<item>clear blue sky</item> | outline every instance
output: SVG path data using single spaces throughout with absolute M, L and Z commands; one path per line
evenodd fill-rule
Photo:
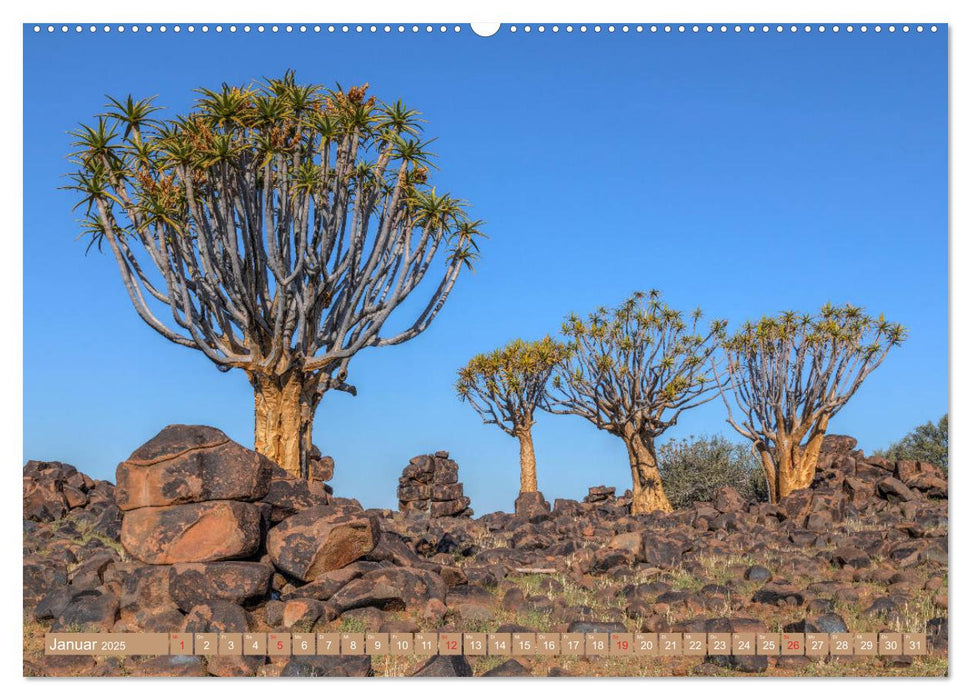
M 556 331 L 565 314 L 617 303 L 635 289 L 660 288 L 671 305 L 738 321 L 785 309 L 814 310 L 826 301 L 856 303 L 906 325 L 911 334 L 830 425 L 831 432 L 853 433 L 868 452 L 947 410 L 947 32 L 841 34 L 501 34 L 487 39 L 470 34 L 279 34 L 36 34 L 25 28 L 24 199 L 24 457 L 71 462 L 94 477 L 113 479 L 116 464 L 168 423 L 210 423 L 244 444 L 252 443 L 252 393 L 242 373 L 221 374 L 202 354 L 168 343 L 136 317 L 108 255 L 85 252 L 64 185 L 70 128 L 102 110 L 106 95 L 159 95 L 158 103 L 178 111 L 190 105 L 193 88 L 281 74 L 291 66 L 302 81 L 349 85 L 367 81 L 382 100 L 399 98 L 423 112 L 440 158 L 436 183 L 472 203 L 474 216 L 487 220 L 489 236 L 477 274 L 465 276 L 430 330 L 403 346 L 365 351 L 350 366 L 359 397 L 328 393 L 317 415 L 314 441 L 337 460 L 336 492 L 371 506 L 395 506 L 396 479 L 412 455 L 442 449 L 451 451 L 477 513 L 511 508 L 518 486 L 518 444 L 457 401 L 452 390 L 454 371 L 472 355 L 511 340 Z M 540 487 L 548 497 L 580 498 L 592 484 L 630 485 L 626 454 L 621 442 L 578 418 L 541 415 L 534 430 Z M 734 438 L 718 400 L 685 415 L 665 438 L 721 432 Z

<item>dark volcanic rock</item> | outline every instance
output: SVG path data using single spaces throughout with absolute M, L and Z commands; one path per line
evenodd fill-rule
M 530 671 L 517 660 L 511 658 L 498 666 L 482 674 L 482 677 L 526 677 L 532 675 Z
M 541 492 L 532 492 L 520 493 L 515 502 L 514 509 L 516 514 L 529 518 L 545 515 L 551 512 L 550 504 L 546 501 Z
M 399 510 L 404 513 L 419 514 L 434 518 L 451 517 L 471 517 L 470 499 L 463 495 L 463 485 L 457 481 L 458 465 L 448 457 L 448 452 L 441 451 L 433 454 L 421 455 L 412 458 L 402 472 L 398 488 Z
M 331 597 L 328 602 L 342 612 L 353 608 L 374 607 L 390 610 L 421 610 L 432 599 L 442 600 L 445 596 L 445 586 L 440 577 L 428 570 L 403 567 L 377 569 L 365 574 L 360 578 L 351 581 Z
M 318 506 L 288 518 L 270 530 L 267 539 L 267 551 L 277 568 L 302 581 L 311 581 L 323 573 L 338 569 L 370 553 L 378 543 L 380 528 L 377 518 L 368 516 L 336 506 Z
M 182 610 L 187 612 L 197 605 L 213 600 L 222 600 L 242 605 L 248 605 L 258 603 L 268 596 L 274 568 L 266 564 L 251 562 L 217 562 L 213 563 L 178 564 L 173 566 L 169 581 L 169 592 L 171 597 Z
M 364 677 L 373 675 L 371 664 L 371 657 L 366 655 L 337 655 L 333 656 L 294 656 L 286 664 L 281 673 L 281 677 Z
M 471 677 L 473 674 L 471 666 L 465 656 L 458 655 L 454 656 L 447 656 L 437 655 L 432 657 L 415 672 L 411 676 L 418 677 Z

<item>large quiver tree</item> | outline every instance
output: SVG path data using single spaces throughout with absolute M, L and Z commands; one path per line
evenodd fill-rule
M 900 325 L 867 316 L 861 308 L 848 305 L 838 307 L 826 304 L 817 315 L 801 315 L 790 312 L 748 323 L 725 341 L 726 369 L 721 391 L 728 410 L 728 423 L 750 441 L 764 468 L 771 502 L 777 502 L 793 491 L 808 487 L 812 483 L 823 439 L 829 422 L 857 391 L 866 377 L 882 363 L 891 349 L 905 339 L 907 331 Z
M 458 371 L 456 390 L 460 400 L 467 402 L 479 415 L 485 424 L 494 424 L 509 435 L 518 439 L 520 444 L 520 494 L 538 492 L 535 452 L 531 433 L 535 411 L 544 398 L 548 381 L 554 369 L 565 357 L 566 347 L 547 336 L 540 341 L 528 342 L 517 339 L 502 348 L 486 354 L 477 355 L 464 367 Z
M 711 360 L 723 333 L 725 321 L 703 322 L 701 310 L 694 311 L 686 322 L 683 313 L 664 304 L 658 291 L 636 293 L 616 309 L 600 308 L 585 320 L 573 314 L 561 328 L 569 342 L 570 354 L 554 373 L 546 409 L 554 413 L 579 415 L 593 422 L 597 427 L 621 438 L 627 449 L 631 468 L 633 491 L 632 514 L 672 510 L 661 483 L 655 446 L 655 439 L 676 422 L 682 413 L 715 397 L 710 392 L 714 387 Z
M 72 190 L 80 191 L 86 229 L 100 248 L 106 242 L 117 262 L 124 285 L 139 316 L 169 341 L 201 351 L 221 369 L 242 368 L 255 390 L 255 448 L 294 474 L 307 477 L 313 416 L 324 392 L 333 389 L 355 392 L 346 382 L 349 360 L 363 348 L 399 344 L 423 332 L 443 306 L 461 270 L 475 259 L 478 222 L 469 220 L 460 202 L 428 186 L 430 155 L 419 138 L 419 114 L 398 103 L 384 104 L 365 94 L 367 86 L 326 91 L 315 85 L 299 85 L 290 72 L 284 78 L 250 86 L 199 90 L 200 97 L 190 112 L 161 122 L 150 100 L 110 101 L 110 111 L 77 131 Z M 388 318 L 428 275 L 434 277 L 424 301 L 410 304 L 415 314 L 391 333 L 381 333 Z

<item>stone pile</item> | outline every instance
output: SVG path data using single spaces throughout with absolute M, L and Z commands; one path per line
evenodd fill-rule
M 587 496 L 583 500 L 584 503 L 607 503 L 612 502 L 615 498 L 615 487 L 609 487 L 603 485 L 597 486 L 589 487 Z
M 515 514 L 498 512 L 479 517 L 429 517 L 434 504 L 453 503 L 445 509 L 470 516 L 455 463 L 444 452 L 416 457 L 401 475 L 401 511 L 366 509 L 348 499 L 333 499 L 319 481 L 301 484 L 212 427 L 170 425 L 118 467 L 118 486 L 90 479 L 66 464 L 30 462 L 24 467 L 24 641 L 48 631 L 120 632 L 421 631 L 493 628 L 498 632 L 642 632 L 878 631 L 901 629 L 927 632 L 931 657 L 891 657 L 861 661 L 830 659 L 826 664 L 847 663 L 846 675 L 875 672 L 867 663 L 885 664 L 905 674 L 940 676 L 948 645 L 947 480 L 938 468 L 924 463 L 886 460 L 859 453 L 852 438 L 827 436 L 813 488 L 795 492 L 779 504 L 748 502 L 727 485 L 707 501 L 666 514 L 630 515 L 629 494 L 617 496 L 611 487 L 593 487 L 583 501 L 557 498 L 551 510 L 540 493 L 521 497 Z M 143 658 L 47 657 L 25 644 L 24 675 L 213 675 L 217 676 L 370 675 L 383 667 L 366 656 L 265 657 L 193 656 Z M 600 674 L 602 666 L 578 661 L 566 671 L 534 657 L 527 666 L 505 663 L 490 672 L 475 658 L 435 656 L 398 669 L 406 675 L 522 675 Z M 810 658 L 713 656 L 682 660 L 677 672 L 787 675 L 801 663 L 802 674 L 815 676 Z
M 433 454 L 415 456 L 404 469 L 400 478 L 398 488 L 399 510 L 404 513 L 419 514 L 434 518 L 445 517 L 471 517 L 470 499 L 463 494 L 463 485 L 458 480 L 458 464 L 450 459 L 448 451 L 440 451 Z

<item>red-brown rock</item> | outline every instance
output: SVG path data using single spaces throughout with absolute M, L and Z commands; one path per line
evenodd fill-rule
M 171 564 L 189 562 L 203 562 L 242 558 L 252 555 L 259 548 L 261 536 L 261 511 L 256 504 L 233 501 L 213 501 L 206 503 L 199 503 L 153 508 L 140 508 L 126 513 L 122 524 L 121 543 L 133 557 L 149 564 Z

